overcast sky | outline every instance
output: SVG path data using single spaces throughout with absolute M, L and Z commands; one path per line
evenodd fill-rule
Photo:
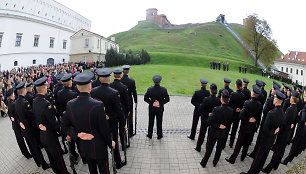
M 283 53 L 287 53 L 288 50 L 295 51 L 302 51 L 306 52 L 306 0 L 293 0 L 289 1 L 281 0 L 227 0 L 210 1 L 204 2 L 206 0 L 187 0 L 183 1 L 179 0 L 96 0 L 56 0 L 92 21 L 91 31 L 95 32 L 106 37 L 119 32 L 126 31 L 136 25 L 139 20 L 144 20 L 146 15 L 146 9 L 151 8 L 157 8 L 159 14 L 165 14 L 172 24 L 199 23 L 214 21 L 217 16 L 221 13 L 226 15 L 225 17 L 228 23 L 237 23 L 242 24 L 244 18 L 251 14 L 257 13 L 261 19 L 266 19 L 271 26 L 273 34 L 273 38 L 277 40 L 278 46 Z

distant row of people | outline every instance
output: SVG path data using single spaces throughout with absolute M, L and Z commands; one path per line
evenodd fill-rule
M 220 70 L 221 66 L 221 62 L 211 61 L 210 64 L 210 69 L 216 70 Z M 229 71 L 229 63 L 227 62 L 225 63 L 224 61 L 223 66 L 223 71 Z
M 239 66 L 239 73 L 247 73 L 247 67 L 245 66 Z

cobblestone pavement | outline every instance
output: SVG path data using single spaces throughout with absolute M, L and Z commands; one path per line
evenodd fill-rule
M 158 141 L 155 133 L 152 140 L 147 139 L 146 135 L 148 120 L 148 106 L 143 100 L 143 96 L 139 95 L 138 120 L 138 128 L 137 135 L 131 139 L 131 146 L 128 150 L 128 164 L 117 173 L 130 174 L 169 174 L 173 173 L 177 174 L 190 173 L 194 174 L 201 173 L 231 173 L 235 174 L 248 170 L 252 162 L 251 158 L 247 157 L 244 162 L 240 162 L 240 157 L 238 157 L 234 165 L 228 163 L 223 159 L 234 152 L 227 146 L 222 153 L 220 160 L 216 167 L 213 167 L 212 162 L 214 151 L 205 169 L 198 165 L 205 152 L 205 144 L 203 144 L 201 153 L 196 152 L 193 148 L 197 142 L 189 140 L 186 136 L 189 133 L 192 119 L 193 107 L 190 102 L 191 97 L 175 96 L 170 96 L 170 102 L 165 107 L 163 126 L 164 132 L 164 138 Z M 9 118 L 0 118 L 0 174 L 39 173 L 52 173 L 51 168 L 45 171 L 37 167 L 33 160 L 24 158 L 19 151 Z M 272 173 L 284 173 L 289 170 L 292 166 L 302 160 L 306 153 L 304 152 L 286 166 L 281 164 L 277 171 L 272 171 Z M 80 161 L 76 168 L 79 174 L 89 173 L 87 165 L 85 165 Z M 65 160 L 67 167 L 69 164 L 68 155 L 64 155 Z M 267 163 L 271 160 L 272 152 L 268 156 Z M 289 147 L 287 147 L 285 157 L 288 153 Z M 252 150 L 254 146 L 254 141 L 250 148 Z M 47 160 L 46 154 L 43 149 L 45 159 Z

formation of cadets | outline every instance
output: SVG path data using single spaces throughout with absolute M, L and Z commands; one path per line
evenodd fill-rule
M 69 173 L 62 155 L 69 153 L 70 166 L 74 174 L 76 172 L 74 167 L 81 158 L 83 163 L 88 165 L 90 173 L 110 173 L 109 166 L 108 147 L 111 149 L 113 166 L 114 172 L 126 165 L 126 151 L 129 146 L 129 139 L 136 134 L 136 122 L 134 129 L 133 108 L 135 102 L 135 112 L 137 112 L 137 96 L 135 80 L 128 77 L 130 70 L 130 66 L 126 65 L 121 68 L 110 69 L 106 68 L 96 69 L 95 73 L 91 71 L 82 72 L 77 70 L 72 73 L 67 72 L 59 74 L 55 77 L 56 81 L 50 85 L 48 77 L 42 76 L 34 81 L 21 81 L 6 91 L 6 96 L 8 108 L 8 114 L 12 122 L 12 127 L 15 133 L 17 142 L 22 154 L 28 159 L 33 158 L 38 167 L 42 167 L 45 170 L 51 167 L 54 173 L 64 174 Z M 159 131 L 161 127 L 160 119 L 163 111 L 163 105 L 169 101 L 169 97 L 165 88 L 159 86 L 161 80 L 161 76 L 154 76 L 153 79 L 155 86 L 148 89 L 148 93 L 145 100 L 151 105 L 159 109 L 150 109 L 150 118 L 153 117 L 153 124 L 148 127 L 153 127 L 155 115 L 157 118 Z M 121 147 L 124 152 L 125 160 L 121 160 L 118 137 L 120 136 Z M 44 148 L 50 163 L 49 165 L 43 156 L 41 148 Z M 112 72 L 115 80 L 111 83 L 111 76 Z M 158 131 L 158 138 L 162 138 L 162 133 Z M 58 136 L 61 140 L 60 144 Z
M 55 78 L 50 82 L 48 72 L 46 76 L 41 74 L 31 81 L 20 81 L 6 90 L 6 97 L 8 108 L 8 112 L 20 151 L 28 159 L 33 158 L 38 167 L 42 167 L 45 170 L 51 167 L 54 173 L 64 174 L 69 173 L 62 155 L 69 153 L 70 167 L 76 173 L 74 166 L 78 163 L 79 159 L 88 166 L 90 173 L 109 173 L 109 163 L 108 148 L 111 148 L 113 170 L 122 168 L 127 162 L 126 157 L 127 149 L 130 145 L 130 138 L 136 134 L 137 118 L 137 108 L 138 104 L 135 80 L 128 77 L 130 70 L 130 66 L 126 65 L 121 68 L 112 69 L 104 68 L 84 72 L 80 69 L 74 68 L 73 74 L 69 71 L 51 75 Z M 188 138 L 194 141 L 196 134 L 198 122 L 201 118 L 200 130 L 195 150 L 200 152 L 205 139 L 206 132 L 208 132 L 204 156 L 199 165 L 205 168 L 215 145 L 216 150 L 212 166 L 216 166 L 229 136 L 229 147 L 233 149 L 232 154 L 224 160 L 234 165 L 241 150 L 241 162 L 248 156 L 254 159 L 252 164 L 247 172 L 251 174 L 261 172 L 268 173 L 277 169 L 280 163 L 285 165 L 290 162 L 305 149 L 306 130 L 305 126 L 306 112 L 306 98 L 302 98 L 303 90 L 295 86 L 291 87 L 285 84 L 280 85 L 275 81 L 267 99 L 267 93 L 264 88 L 266 83 L 257 79 L 251 90 L 248 89 L 249 80 L 244 78 L 243 80 L 237 79 L 235 83 L 235 92 L 230 87 L 231 79 L 224 78 L 224 87 L 218 91 L 217 85 L 213 83 L 207 88 L 208 80 L 200 79 L 201 89 L 195 92 L 190 102 L 195 106 L 193 117 L 191 132 Z M 157 122 L 157 139 L 163 139 L 162 121 L 164 109 L 164 105 L 170 101 L 167 89 L 161 86 L 162 77 L 157 75 L 152 78 L 154 85 L 148 89 L 144 96 L 144 101 L 149 104 L 149 120 L 147 137 L 152 140 L 155 117 Z M 272 159 L 267 166 L 263 166 L 271 149 L 273 153 Z M 45 162 L 41 149 L 45 148 L 50 164 Z M 249 149 L 256 132 L 258 133 L 254 149 Z M 284 157 L 285 148 L 292 143 L 289 155 Z M 124 150 L 124 161 L 119 153 Z M 112 72 L 114 79 L 111 83 Z M 119 138 L 121 145 L 119 149 Z
M 187 137 L 192 140 L 195 139 L 197 124 L 201 117 L 201 123 L 200 130 L 195 150 L 200 152 L 208 128 L 207 141 L 204 156 L 199 165 L 205 168 L 215 145 L 216 145 L 216 150 L 212 165 L 216 166 L 220 158 L 222 151 L 226 146 L 227 138 L 229 137 L 229 147 L 233 149 L 232 154 L 224 159 L 234 165 L 239 154 L 242 148 L 241 157 L 241 162 L 248 156 L 254 159 L 248 171 L 240 173 L 257 174 L 261 171 L 265 173 L 269 173 L 273 170 L 277 170 L 280 164 L 286 165 L 290 162 L 304 150 L 306 145 L 306 129 L 305 125 L 306 113 L 306 96 L 303 100 L 303 90 L 295 86 L 291 87 L 284 83 L 281 85 L 274 81 L 267 100 L 267 93 L 264 88 L 266 83 L 257 79 L 251 90 L 248 89 L 249 80 L 243 77 L 243 81 L 237 79 L 235 85 L 235 91 L 229 88 L 231 80 L 224 77 L 224 88 L 220 89 L 217 97 L 217 85 L 212 83 L 207 91 L 208 80 L 204 79 L 200 79 L 201 89 L 196 91 L 192 97 L 191 102 L 195 107 L 194 109 L 191 133 Z M 254 150 L 250 150 L 249 147 L 253 141 L 256 131 L 258 134 Z M 270 151 L 273 151 L 272 159 L 267 166 L 264 166 Z M 290 144 L 292 143 L 288 157 L 284 157 L 285 149 Z M 304 97 L 306 92 L 304 90 Z

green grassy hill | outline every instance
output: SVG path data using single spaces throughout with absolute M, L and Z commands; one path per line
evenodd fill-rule
M 158 25 L 151 23 L 143 23 L 134 27 L 128 31 L 119 33 L 112 35 L 120 45 L 121 49 L 130 50 L 137 50 L 146 49 L 150 54 L 152 58 L 151 64 L 173 64 L 177 65 L 200 66 L 208 67 L 211 60 L 223 62 L 229 62 L 232 68 L 236 69 L 239 65 L 243 64 L 251 67 L 254 64 L 252 59 L 236 39 L 221 25 L 213 22 L 209 22 L 198 26 L 185 29 L 161 29 Z

